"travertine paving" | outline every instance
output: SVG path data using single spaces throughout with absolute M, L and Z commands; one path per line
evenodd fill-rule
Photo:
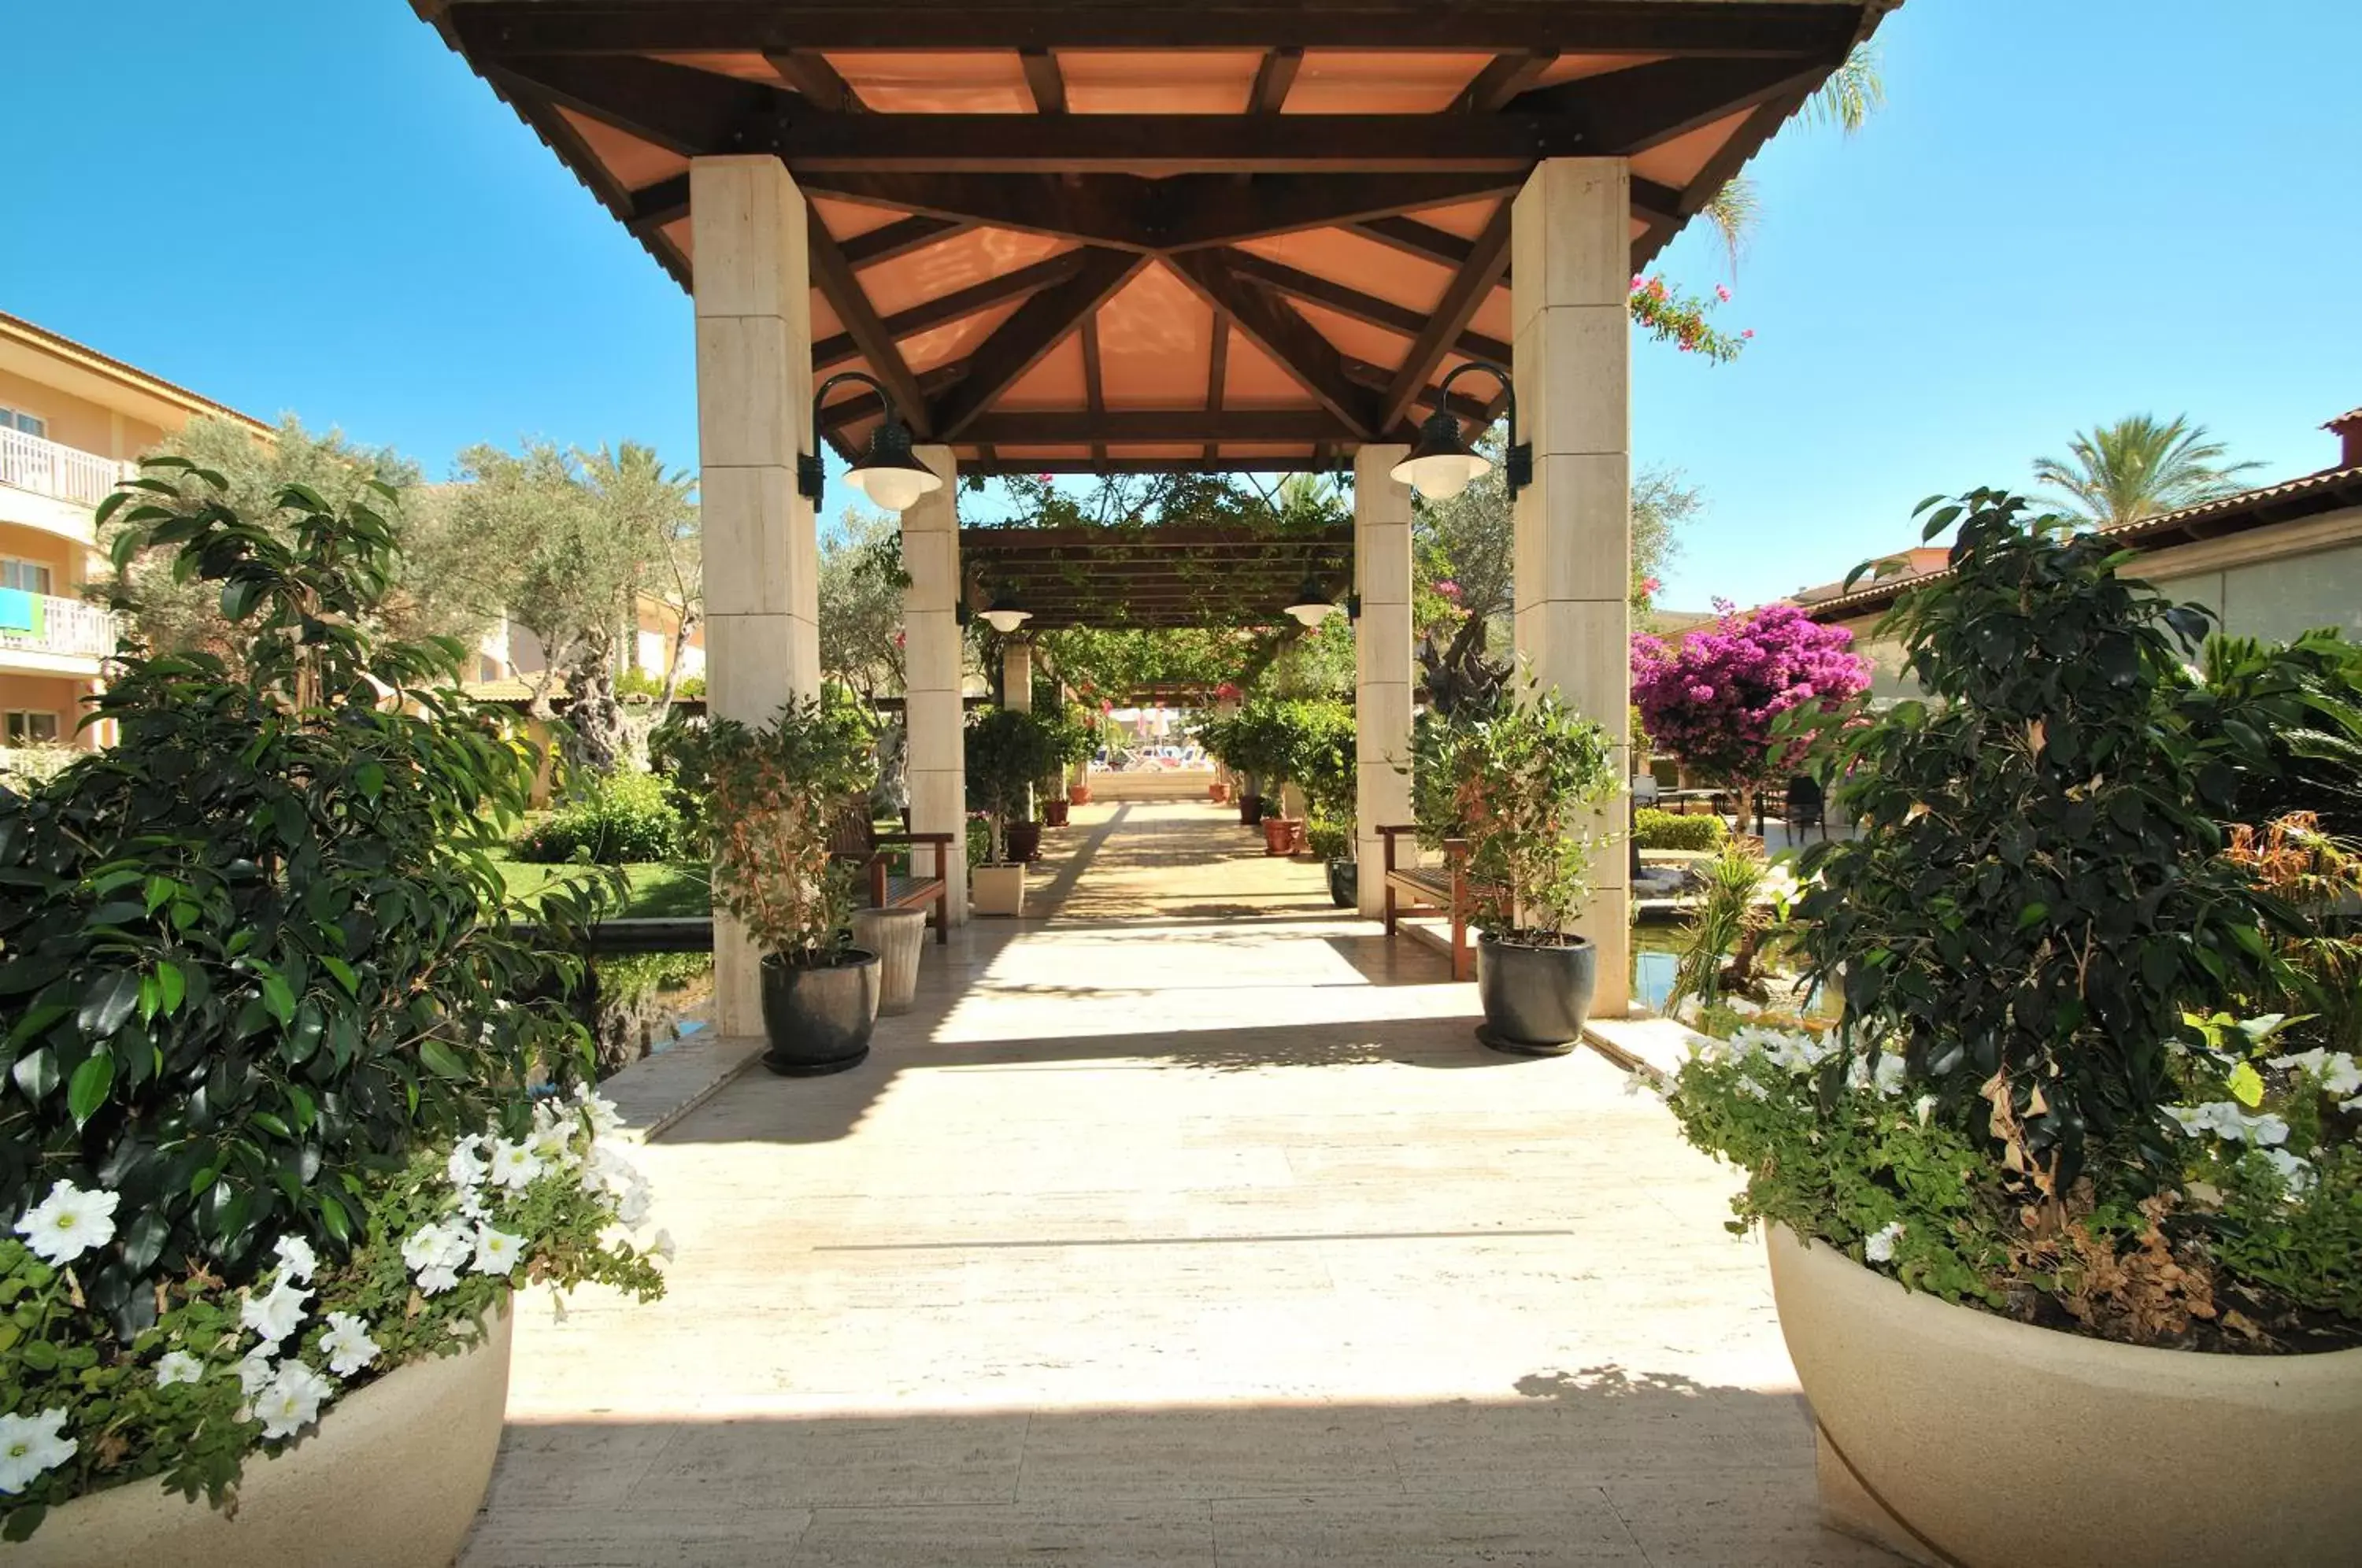
M 741 1077 L 643 1152 L 679 1253 L 667 1301 L 642 1309 L 579 1294 L 561 1323 L 540 1303 L 522 1314 L 504 1455 L 467 1564 L 1000 1564 L 1882 1563 L 1891 1560 L 1816 1524 L 1809 1432 L 1772 1316 L 1760 1251 L 1721 1230 L 1730 1177 L 1678 1143 L 1667 1114 L 1595 1055 L 1538 1062 L 1493 1056 L 1470 1037 L 1473 996 L 1433 954 L 1327 909 L 1316 867 L 1264 860 L 1233 813 L 1194 803 L 1085 808 L 1052 845 L 1043 919 L 976 925 L 928 957 L 919 1011 L 883 1022 L 869 1063 L 824 1081 Z M 1220 898 L 1275 913 L 1206 920 L 1183 911 Z

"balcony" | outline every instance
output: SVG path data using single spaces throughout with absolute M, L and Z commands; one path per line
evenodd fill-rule
M 0 665 L 10 663 L 10 656 L 38 656 L 47 658 L 94 660 L 113 656 L 117 643 L 117 619 L 112 612 L 79 600 L 0 589 Z
M 95 507 L 126 478 L 137 475 L 137 464 L 116 461 L 11 428 L 0 427 L 0 484 L 83 507 Z

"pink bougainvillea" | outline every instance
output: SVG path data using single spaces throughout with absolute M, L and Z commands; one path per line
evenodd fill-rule
M 1781 713 L 1811 702 L 1833 708 L 1869 688 L 1871 666 L 1851 649 L 1851 631 L 1818 624 L 1798 606 L 1779 602 L 1748 613 L 1719 601 L 1720 618 L 1672 643 L 1647 635 L 1632 641 L 1633 699 L 1651 744 L 1699 773 L 1743 790 L 1780 777 L 1794 761 L 1786 746 L 1775 745 L 1772 725 Z

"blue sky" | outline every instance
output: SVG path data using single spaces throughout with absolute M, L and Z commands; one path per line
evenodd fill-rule
M 1765 220 L 1734 279 L 1707 235 L 1685 235 L 1661 261 L 1674 282 L 1737 290 L 1719 322 L 1759 334 L 1740 363 L 1716 368 L 1646 343 L 1635 346 L 1635 458 L 1679 466 L 1709 501 L 1667 582 L 1666 602 L 1753 602 L 1840 575 L 1858 560 L 1912 541 L 1909 509 L 1929 492 L 2025 481 L 2028 462 L 2081 427 L 2134 412 L 2191 413 L 2275 479 L 2323 468 L 2334 455 L 2322 421 L 2362 403 L 2362 209 L 2353 197 L 2362 108 L 2349 72 L 2362 54 L 2362 9 L 2328 0 L 1913 0 L 1882 29 L 1890 105 L 1859 137 L 1794 125 L 1753 165 Z M 111 6 L 16 7 L 0 71 L 0 143 L 14 149 L 0 222 L 0 306 L 267 418 L 283 411 L 410 452 L 437 474 L 473 440 L 649 441 L 679 464 L 694 457 L 693 363 L 686 298 L 401 0 L 252 0 L 235 7 L 124 0 Z

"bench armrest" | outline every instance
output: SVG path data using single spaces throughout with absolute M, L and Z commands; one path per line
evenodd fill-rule
M 949 833 L 921 833 L 906 832 L 873 834 L 873 844 L 881 847 L 889 845 L 932 845 L 936 851 L 936 879 L 943 880 L 947 878 L 948 854 L 956 835 Z

